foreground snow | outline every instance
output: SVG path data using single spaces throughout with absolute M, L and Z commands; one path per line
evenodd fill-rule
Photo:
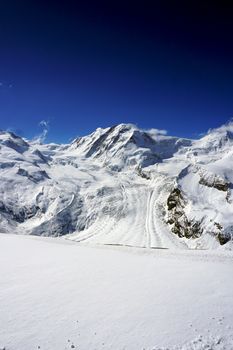
M 180 251 L 115 248 L 87 247 L 62 239 L 43 238 L 1 234 L 0 239 L 0 347 L 9 350 L 61 350 L 74 348 L 82 350 L 107 349 L 119 350 L 186 349 L 233 349 L 233 289 L 232 270 L 233 266 L 232 253 L 224 251 Z

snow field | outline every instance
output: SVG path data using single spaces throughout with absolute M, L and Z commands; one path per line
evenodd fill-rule
M 216 251 L 182 251 L 88 247 L 59 238 L 43 238 L 5 234 L 0 234 L 0 347 L 10 350 L 62 350 L 74 348 L 82 350 L 107 349 L 121 350 L 184 349 L 220 349 L 233 350 L 233 281 L 231 277 L 233 264 L 232 252 Z

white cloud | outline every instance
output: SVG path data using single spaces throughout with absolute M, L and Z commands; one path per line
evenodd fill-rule
M 151 135 L 153 138 L 153 136 L 164 135 L 164 136 L 167 135 L 167 130 L 161 129 L 152 128 L 150 129 L 144 130 Z
M 47 120 L 48 121 L 44 120 L 43 120 L 41 121 L 40 121 L 38 125 L 45 128 L 49 128 L 49 121 Z
M 42 132 L 37 136 L 34 139 L 35 142 L 42 143 L 44 142 L 47 136 L 49 129 L 49 120 L 41 120 L 38 125 L 42 128 Z

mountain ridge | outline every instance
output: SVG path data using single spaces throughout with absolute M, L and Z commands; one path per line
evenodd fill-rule
M 174 137 L 141 129 L 132 124 L 121 124 L 106 128 L 99 128 L 89 135 L 77 138 L 69 144 L 62 145 L 41 143 L 24 139 L 10 132 L 0 131 L 0 174 L 1 178 L 0 189 L 0 232 L 8 232 L 52 236 L 66 235 L 69 239 L 92 244 L 116 244 L 155 248 L 206 248 L 231 247 L 233 227 L 232 187 L 233 179 L 233 121 L 218 128 L 210 130 L 205 136 L 197 140 Z

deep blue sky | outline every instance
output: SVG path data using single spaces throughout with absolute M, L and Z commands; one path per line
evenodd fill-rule
M 87 134 L 99 126 L 109 126 L 117 123 L 130 122 L 144 128 L 156 128 L 167 129 L 169 134 L 190 137 L 195 137 L 208 129 L 224 123 L 233 116 L 233 6 L 224 1 L 219 1 L 217 6 L 213 1 L 158 1 L 84 1 L 39 1 L 9 0 L 0 2 L 0 129 L 10 128 L 26 137 L 32 137 L 40 132 L 38 125 L 41 120 L 50 120 L 49 141 L 65 142 L 77 135 Z

